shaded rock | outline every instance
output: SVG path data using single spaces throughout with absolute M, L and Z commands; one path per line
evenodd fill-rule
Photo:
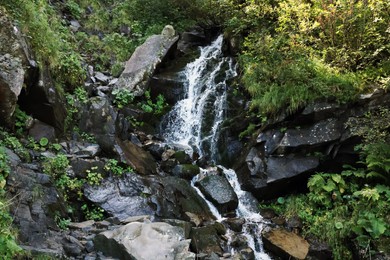
M 273 129 L 260 134 L 257 138 L 257 143 L 264 143 L 264 152 L 263 156 L 267 156 L 273 154 L 274 152 L 278 147 L 284 135 L 283 133 L 278 130 Z
M 193 47 L 207 44 L 208 40 L 205 35 L 204 31 L 194 29 L 194 30 L 187 32 L 183 32 L 180 39 L 178 43 L 178 50 L 179 50 L 184 53 L 189 53 L 192 49 Z
M 94 77 L 99 81 L 103 83 L 104 84 L 108 84 L 109 82 L 109 77 L 104 74 L 100 72 L 96 72 Z
M 238 205 L 238 198 L 236 194 L 228 181 L 225 176 L 215 175 L 209 175 L 204 178 L 196 183 L 200 190 L 205 196 L 209 200 L 212 202 L 221 213 L 225 213 L 236 209 Z
M 185 94 L 185 90 L 184 86 L 185 80 L 180 73 L 170 70 L 165 72 L 154 75 L 153 76 L 150 81 L 150 87 L 152 96 L 156 96 L 160 95 L 160 94 L 164 96 L 165 100 L 168 104 L 173 105 Z
M 225 224 L 233 231 L 237 232 L 241 232 L 244 224 L 245 224 L 245 219 L 241 218 L 229 218 L 227 219 L 226 219 L 222 222 Z
M 96 172 L 102 173 L 103 171 L 104 166 L 104 162 L 96 160 L 78 158 L 70 160 L 70 163 L 74 172 L 77 177 L 86 178 L 87 175 L 86 170 L 91 170 L 94 166 L 97 169 L 93 171 Z
M 246 163 L 247 165 L 242 168 L 237 170 L 241 176 L 241 177 L 246 176 L 242 184 L 244 190 L 251 191 L 256 198 L 261 199 L 274 198 L 286 192 L 288 187 L 290 187 L 294 184 L 298 184 L 300 180 L 305 178 L 319 166 L 319 159 L 315 157 L 308 157 L 291 154 L 281 157 L 272 156 L 267 158 L 261 158 L 257 156 L 256 148 L 252 148 L 253 153 L 248 154 Z
M 163 178 L 157 177 L 150 178 L 147 180 L 150 194 L 150 202 L 153 203 L 156 210 L 156 215 L 161 218 L 179 219 L 188 221 L 192 220 L 188 213 L 191 213 L 192 218 L 196 217 L 200 223 L 204 221 L 209 221 L 214 219 L 214 217 L 210 211 L 208 206 L 205 202 L 190 185 L 188 181 L 175 177 L 168 176 Z
M 173 159 L 174 158 L 181 164 L 190 164 L 191 162 L 191 157 L 184 151 L 178 151 L 173 155 Z
M 142 175 L 155 174 L 157 173 L 157 165 L 152 155 L 138 146 L 134 144 L 129 141 L 122 141 L 116 138 L 115 152 L 121 157 L 121 161 L 131 166 L 135 170 Z
M 305 129 L 288 129 L 285 134 L 280 143 L 277 151 L 286 151 L 286 149 L 298 148 L 304 146 L 311 146 L 322 145 L 332 141 L 336 141 L 341 138 L 342 132 L 342 124 L 336 119 L 332 118 L 330 119 L 321 121 L 310 127 Z
M 7 156 L 8 161 L 11 165 L 15 167 L 21 163 L 22 162 L 19 156 L 11 150 L 5 147 L 4 148 L 5 152 Z
M 172 173 L 175 176 L 185 179 L 190 180 L 200 172 L 200 170 L 199 166 L 190 164 L 179 164 L 181 165 L 177 165 L 173 168 Z
M 309 243 L 301 237 L 294 233 L 289 232 L 283 229 L 274 229 L 270 231 L 263 234 L 263 238 L 264 246 L 266 249 L 271 251 L 277 255 L 286 258 L 293 257 L 299 259 L 305 259 L 309 251 Z
M 191 247 L 192 251 L 200 253 L 208 253 L 206 254 L 215 253 L 222 254 L 223 252 L 221 246 L 221 241 L 218 235 L 218 233 L 214 225 L 208 225 L 208 226 L 192 228 L 190 235 L 191 239 Z
M 153 209 L 149 206 L 146 198 L 142 195 L 145 188 L 142 178 L 134 174 L 127 174 L 120 178 L 105 178 L 99 186 L 87 186 L 84 190 L 84 194 L 88 199 L 97 204 L 110 214 L 122 221 L 131 216 L 149 215 L 154 213 Z
M 38 141 L 42 138 L 46 138 L 50 141 L 54 141 L 55 137 L 55 131 L 54 127 L 51 126 L 38 120 L 34 120 L 34 122 L 32 126 L 29 130 L 29 135 L 33 137 L 35 141 L 40 142 Z
M 116 127 L 115 123 L 117 116 L 117 114 L 107 98 L 101 97 L 94 97 L 90 99 L 90 105 L 83 110 L 81 114 L 81 119 L 79 123 L 79 127 L 81 131 L 89 133 L 95 136 L 96 140 L 99 145 L 105 152 L 109 153 L 113 153 L 113 150 L 115 142 Z
M 254 252 L 252 248 L 249 247 L 242 249 L 239 251 L 241 256 L 241 258 L 239 259 L 246 260 L 254 260 L 255 258 Z
M 62 243 L 65 253 L 70 256 L 79 256 L 82 252 L 84 250 L 84 246 L 78 240 L 72 236 L 65 236 L 63 240 L 62 239 Z
M 135 96 L 140 96 L 144 94 L 147 83 L 157 67 L 166 57 L 176 44 L 179 37 L 175 35 L 173 28 L 170 26 L 166 26 L 160 35 L 154 35 L 150 37 L 140 46 L 136 49 L 130 59 L 126 63 L 125 68 L 118 80 L 114 88 L 122 88 L 130 90 Z
M 125 219 L 121 221 L 122 224 L 126 224 L 134 222 L 143 222 L 147 220 L 149 220 L 150 222 L 151 216 L 149 215 L 143 215 L 141 216 L 132 216 Z
M 173 219 L 164 219 L 163 221 L 173 226 L 177 226 L 183 229 L 184 231 L 184 236 L 187 240 L 190 236 L 190 232 L 192 227 L 192 224 L 189 222 L 181 220 Z
M 133 222 L 112 231 L 108 231 L 101 233 L 95 237 L 94 241 L 96 249 L 103 252 L 106 255 L 122 259 L 172 259 L 195 259 L 195 254 L 188 251 L 190 242 L 184 238 L 184 232 L 181 228 L 172 226 L 166 223 L 159 222 L 151 223 L 145 223 Z
M 305 107 L 301 114 L 303 116 L 309 118 L 313 121 L 319 121 L 333 116 L 336 111 L 340 110 L 340 105 L 335 103 L 321 102 L 316 102 L 310 104 Z
M 271 208 L 262 208 L 261 210 L 260 208 L 260 213 L 263 218 L 267 219 L 271 219 L 275 217 L 276 215 L 276 211 Z
M 327 244 L 311 239 L 307 240 L 310 244 L 308 256 L 311 258 L 309 259 L 322 260 L 327 260 L 334 259 L 333 256 L 331 248 Z

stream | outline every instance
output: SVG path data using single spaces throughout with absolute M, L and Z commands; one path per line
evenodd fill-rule
M 209 165 L 217 164 L 219 152 L 217 146 L 222 122 L 226 118 L 227 102 L 227 81 L 237 76 L 236 66 L 232 58 L 223 56 L 222 50 L 223 40 L 222 34 L 209 45 L 200 48 L 200 57 L 188 64 L 182 72 L 185 78 L 185 97 L 177 102 L 170 112 L 166 115 L 162 123 L 162 135 L 168 143 L 185 148 L 186 152 L 192 156 L 206 159 Z M 246 238 L 249 247 L 251 247 L 257 260 L 266 260 L 271 259 L 263 250 L 261 235 L 264 221 L 257 209 L 258 202 L 251 194 L 242 190 L 234 170 L 218 165 L 218 167 L 227 179 L 237 195 L 239 202 L 236 212 L 236 217 L 246 219 L 243 228 L 243 234 Z M 207 203 L 211 211 L 219 222 L 225 219 L 211 202 L 207 200 L 200 190 L 195 185 L 198 179 L 213 172 L 207 169 L 202 169 L 200 174 L 194 177 L 191 184 L 198 193 Z M 231 252 L 235 252 L 235 248 L 230 248 Z

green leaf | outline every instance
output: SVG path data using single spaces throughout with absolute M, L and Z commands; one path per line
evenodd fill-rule
M 328 192 L 330 192 L 336 189 L 337 188 L 335 183 L 331 180 L 328 180 L 326 185 L 323 186 L 323 189 Z
M 39 142 L 40 145 L 44 147 L 48 145 L 49 141 L 46 137 L 42 137 Z
M 342 222 L 335 222 L 335 225 L 336 229 L 340 230 L 340 228 L 341 230 L 344 226 Z
M 284 204 L 285 203 L 285 199 L 283 197 L 279 197 L 277 200 L 278 203 L 280 204 Z

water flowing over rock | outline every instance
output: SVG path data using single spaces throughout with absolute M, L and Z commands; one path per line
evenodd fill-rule
M 230 211 L 234 211 L 238 205 L 238 198 L 232 187 L 230 185 L 228 181 L 224 176 L 214 175 L 209 175 L 197 182 L 196 186 L 197 185 L 206 198 L 212 202 L 217 208 L 221 213 L 226 213 Z
M 133 222 L 114 230 L 101 233 L 94 239 L 96 248 L 100 250 L 107 255 L 110 256 L 122 259 L 130 259 L 145 260 L 156 259 L 179 260 L 186 260 L 195 259 L 195 254 L 188 251 L 189 247 L 190 241 L 185 239 L 183 228 L 176 227 L 162 222 L 146 223 Z
M 131 57 L 126 63 L 125 68 L 115 86 L 115 88 L 130 90 L 135 96 L 140 96 L 144 94 L 147 84 L 158 65 L 162 62 L 174 47 L 180 36 L 175 36 L 175 32 L 172 26 L 166 26 L 160 35 L 155 35 L 148 38 L 145 43 L 138 47 L 137 48 Z

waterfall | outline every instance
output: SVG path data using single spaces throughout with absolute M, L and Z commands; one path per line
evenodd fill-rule
M 217 163 L 218 159 L 218 152 L 217 145 L 219 136 L 220 126 L 226 116 L 227 102 L 227 81 L 237 75 L 236 68 L 232 58 L 224 57 L 222 51 L 223 39 L 222 35 L 208 46 L 201 48 L 199 58 L 186 66 L 183 72 L 186 80 L 185 87 L 185 97 L 177 103 L 169 113 L 164 118 L 162 124 L 162 134 L 166 141 L 175 145 L 183 146 L 189 154 L 195 153 L 201 157 L 207 158 L 210 163 Z M 243 233 L 247 240 L 248 246 L 252 248 L 257 260 L 267 260 L 271 258 L 264 253 L 262 245 L 261 234 L 263 219 L 257 211 L 257 201 L 251 194 L 242 190 L 234 170 L 224 168 L 223 166 L 219 166 L 223 172 L 236 193 L 239 200 L 239 204 L 236 213 L 237 217 L 244 218 L 246 222 L 243 227 Z M 220 221 L 224 219 L 213 204 L 205 199 L 202 193 L 194 185 L 200 176 L 195 176 L 191 184 L 201 197 L 206 201 L 215 217 Z M 208 175 L 207 170 L 201 169 L 201 175 Z

